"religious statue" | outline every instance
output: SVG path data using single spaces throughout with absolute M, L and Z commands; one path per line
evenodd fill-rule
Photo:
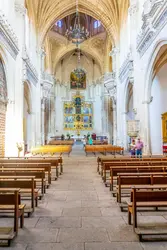
M 81 98 L 80 97 L 76 97 L 75 100 L 75 105 L 77 106 L 81 106 Z

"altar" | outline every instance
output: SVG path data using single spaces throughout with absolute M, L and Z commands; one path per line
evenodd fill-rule
M 77 94 L 73 96 L 72 101 L 64 102 L 64 130 L 69 131 L 76 131 L 76 133 L 79 137 L 81 131 L 86 131 L 93 130 L 93 106 L 91 102 L 85 102 L 85 100 L 84 96 L 83 96 L 78 93 Z M 84 137 L 82 136 L 81 136 L 82 138 Z

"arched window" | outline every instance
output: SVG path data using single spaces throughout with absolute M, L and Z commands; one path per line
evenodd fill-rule
M 101 22 L 99 20 L 95 20 L 97 21 L 94 21 L 94 28 L 96 29 L 100 27 L 101 26 Z
M 60 28 L 62 28 L 63 24 L 62 20 L 60 20 L 56 22 L 56 26 Z

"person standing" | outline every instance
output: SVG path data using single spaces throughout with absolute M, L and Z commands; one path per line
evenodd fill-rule
M 93 145 L 93 140 L 91 136 L 89 138 L 89 145 Z
M 138 157 L 142 158 L 142 152 L 144 145 L 142 141 L 141 141 L 139 137 L 136 144 L 136 149 L 137 157 L 140 158 Z
M 86 144 L 86 137 L 85 135 L 82 141 L 83 143 L 83 148 L 85 148 Z
M 131 157 L 135 157 L 136 153 L 136 146 L 135 141 L 133 138 L 132 141 L 130 145 L 130 149 Z

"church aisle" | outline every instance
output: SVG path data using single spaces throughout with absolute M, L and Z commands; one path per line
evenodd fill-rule
M 26 218 L 24 230 L 19 229 L 19 235 L 8 249 L 27 250 L 112 250 L 148 250 L 167 249 L 167 243 L 139 243 L 137 237 L 133 232 L 132 227 L 127 225 L 127 214 L 121 212 L 113 197 L 111 195 L 108 189 L 103 184 L 100 177 L 96 171 L 96 158 L 91 156 L 86 157 L 81 155 L 82 156 L 72 156 L 69 158 L 65 157 L 64 162 L 64 173 L 57 182 L 53 182 L 44 199 L 39 203 L 39 207 L 31 218 Z M 148 219 L 150 221 L 154 220 L 161 222 L 167 220 L 162 216 L 143 216 L 142 220 Z

